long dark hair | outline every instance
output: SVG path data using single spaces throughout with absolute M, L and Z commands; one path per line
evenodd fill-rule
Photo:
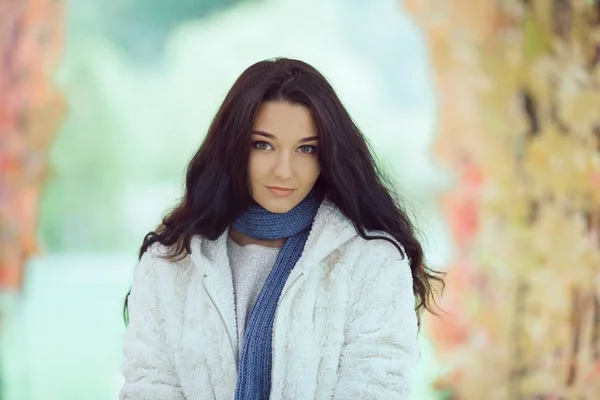
M 177 206 L 168 213 L 156 230 L 146 235 L 139 252 L 140 259 L 150 245 L 158 242 L 170 249 L 167 259 L 180 260 L 190 253 L 190 241 L 195 234 L 211 240 L 218 238 L 232 222 L 244 212 L 252 201 L 248 186 L 248 166 L 252 127 L 257 111 L 262 102 L 277 100 L 305 106 L 310 110 L 320 135 L 319 157 L 321 173 L 315 185 L 316 192 L 332 201 L 353 223 L 359 235 L 366 240 L 385 240 L 393 244 L 403 256 L 408 256 L 413 278 L 413 288 L 416 300 L 415 308 L 419 317 L 425 308 L 436 315 L 435 293 L 444 287 L 442 273 L 431 270 L 425 265 L 423 251 L 412 222 L 393 195 L 390 183 L 377 167 L 367 141 L 353 121 L 325 77 L 314 68 L 301 60 L 277 58 L 258 62 L 245 70 L 230 89 L 209 128 L 207 136 L 187 167 L 184 195 Z M 367 231 L 384 231 L 394 238 L 402 247 L 387 237 L 369 235 Z M 124 318 L 128 321 L 127 294 L 124 307 Z

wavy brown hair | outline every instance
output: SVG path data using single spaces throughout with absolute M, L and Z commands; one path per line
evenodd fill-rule
M 282 101 L 305 106 L 310 110 L 320 135 L 319 157 L 321 173 L 315 185 L 317 192 L 331 201 L 352 221 L 359 235 L 366 240 L 386 240 L 395 246 L 402 256 L 408 257 L 413 277 L 413 289 L 416 301 L 415 308 L 419 317 L 425 308 L 436 315 L 435 294 L 444 288 L 443 274 L 429 269 L 425 264 L 422 246 L 417 238 L 415 228 L 406 212 L 392 194 L 392 187 L 376 164 L 366 139 L 351 118 L 326 78 L 313 67 L 302 61 L 285 58 L 278 58 L 258 62 L 245 70 L 230 89 L 209 128 L 205 139 L 187 167 L 184 195 L 177 206 L 166 215 L 156 230 L 147 234 L 139 251 L 140 259 L 151 244 L 159 243 L 170 248 L 169 260 L 181 259 L 191 252 L 190 243 L 193 236 L 199 235 L 214 241 L 252 202 L 248 185 L 248 164 L 253 124 L 259 106 L 266 101 Z M 372 235 L 367 231 L 383 231 L 396 240 L 380 235 Z M 127 294 L 124 307 L 124 318 L 128 321 Z

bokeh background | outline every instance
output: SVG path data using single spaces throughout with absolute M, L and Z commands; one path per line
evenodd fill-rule
M 246 67 L 259 60 L 279 56 L 300 58 L 322 70 L 370 141 L 384 169 L 392 176 L 421 229 L 429 266 L 447 272 L 448 288 L 440 303 L 447 313 L 440 318 L 427 318 L 421 333 L 422 361 L 415 374 L 413 399 L 600 399 L 600 171 L 600 5 L 598 0 L 375 0 L 189 0 L 174 2 L 155 0 L 0 0 L 0 386 L 2 400 L 116 399 L 120 385 L 122 306 L 143 237 L 180 196 L 185 168 L 231 84 Z

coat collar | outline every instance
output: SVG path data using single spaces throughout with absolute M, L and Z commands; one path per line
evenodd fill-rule
M 328 199 L 324 199 L 319 208 L 316 215 L 304 249 L 304 254 L 310 254 L 310 259 L 316 261 L 324 259 L 336 249 L 354 237 L 358 235 L 352 223 L 333 202 Z M 205 263 L 201 261 L 209 261 L 208 264 L 219 269 L 229 264 L 226 245 L 229 232 L 229 226 L 217 239 L 213 241 L 205 239 L 199 236 L 194 236 L 190 242 L 191 258 L 198 268 Z M 302 262 L 298 267 L 307 264 Z

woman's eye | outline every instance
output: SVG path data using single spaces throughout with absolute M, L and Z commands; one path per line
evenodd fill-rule
M 253 143 L 253 147 L 260 150 L 269 150 L 271 147 L 272 146 L 268 143 L 263 141 L 257 141 Z
M 300 152 L 307 154 L 313 153 L 316 152 L 316 146 L 310 145 L 304 145 L 299 148 Z

